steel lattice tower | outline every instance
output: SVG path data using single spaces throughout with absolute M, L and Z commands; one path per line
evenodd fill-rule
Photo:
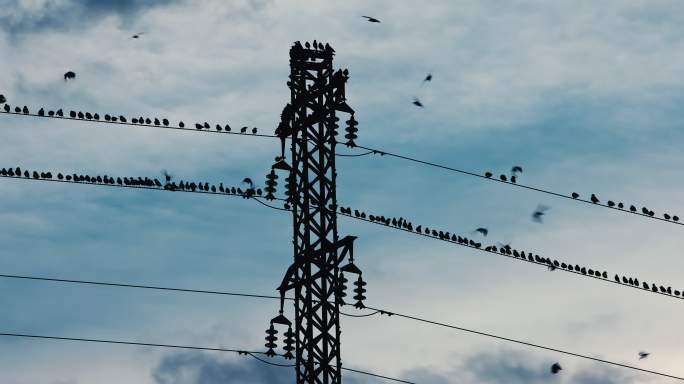
M 360 278 L 361 272 L 353 263 L 352 245 L 355 237 L 349 236 L 339 239 L 337 225 L 335 149 L 338 124 L 337 111 L 351 113 L 352 131 L 355 124 L 352 110 L 345 102 L 345 84 L 348 78 L 348 71 L 333 71 L 332 61 L 335 50 L 314 40 L 313 45 L 295 43 L 290 50 L 291 75 L 288 83 L 291 93 L 291 102 L 284 108 L 280 125 L 276 131 L 282 140 L 283 158 L 286 138 L 291 138 L 291 157 L 289 165 L 282 160 L 273 167 L 291 171 L 286 183 L 293 214 L 294 262 L 288 269 L 279 290 L 282 298 L 288 290 L 295 290 L 295 330 L 285 334 L 295 344 L 297 384 L 340 384 L 341 377 L 339 306 L 344 304 L 344 272 L 359 274 L 358 284 L 365 285 Z M 289 325 L 289 321 L 283 316 L 281 300 L 281 313 L 271 323 Z M 341 263 L 349 254 L 349 263 L 342 267 Z M 271 326 L 271 338 L 276 333 Z M 361 299 L 356 304 L 362 306 Z

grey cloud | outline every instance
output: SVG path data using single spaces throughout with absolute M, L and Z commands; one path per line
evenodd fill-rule
M 294 368 L 268 366 L 254 359 L 237 361 L 222 359 L 215 356 L 203 353 L 193 352 L 189 353 L 178 353 L 165 356 L 157 367 L 153 370 L 152 375 L 156 384 L 229 384 L 233 383 L 248 384 L 291 384 L 294 380 Z M 375 383 L 378 381 L 362 381 L 354 377 L 344 378 L 347 384 L 365 384 Z
M 0 24 L 11 36 L 15 37 L 25 33 L 32 33 L 48 31 L 79 30 L 90 26 L 93 22 L 98 21 L 101 17 L 114 14 L 120 16 L 124 23 L 130 22 L 140 11 L 157 6 L 177 3 L 181 0 L 148 0 L 144 1 L 132 0 L 72 0 L 68 1 L 48 0 L 29 5 L 22 0 L 11 0 L 6 8 L 12 11 L 0 11 Z

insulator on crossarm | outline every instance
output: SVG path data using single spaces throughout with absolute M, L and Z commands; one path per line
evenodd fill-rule
M 347 284 L 348 280 L 346 278 L 343 273 L 339 273 L 339 277 L 337 289 L 339 304 L 341 305 L 345 305 L 346 303 L 343 298 L 347 296 L 346 292 L 347 288 L 346 282 Z
M 274 327 L 272 322 L 270 326 L 266 331 L 267 337 L 266 335 L 265 340 L 268 342 L 264 345 L 268 348 L 266 355 L 270 357 L 274 357 L 276 354 L 274 350 L 277 346 L 276 342 L 278 337 L 276 335 L 278 332 Z
M 348 133 L 344 136 L 347 140 L 346 145 L 349 147 L 356 147 L 354 140 L 358 138 L 357 133 L 359 129 L 355 127 L 359 124 L 355 119 L 353 113 L 348 121 L 346 120 L 347 126 L 344 130 Z
M 266 186 L 264 189 L 267 193 L 265 197 L 268 200 L 274 200 L 275 198 L 274 193 L 276 192 L 276 188 L 277 184 L 276 179 L 278 179 L 278 177 L 275 173 L 275 169 L 272 169 L 270 173 L 266 176 L 267 180 L 265 181 Z
M 366 298 L 364 294 L 367 290 L 363 287 L 368 284 L 367 283 L 363 281 L 362 277 L 360 274 L 358 278 L 354 283 L 356 287 L 353 291 L 357 294 L 353 298 L 358 301 L 355 303 L 355 307 L 359 309 L 365 308 L 365 306 L 363 302 Z
M 283 356 L 285 358 L 289 360 L 293 359 L 294 357 L 293 353 L 291 352 L 295 350 L 295 341 L 294 334 L 291 327 L 288 327 L 288 329 L 284 334 L 285 337 L 284 342 L 285 344 L 283 348 L 286 352 Z

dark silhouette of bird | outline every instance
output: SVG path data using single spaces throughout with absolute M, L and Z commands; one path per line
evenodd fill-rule
M 649 352 L 641 351 L 637 354 L 639 355 L 639 360 L 641 360 L 647 358 L 650 354 Z
M 86 112 L 85 115 L 86 119 L 91 120 L 93 117 L 91 113 L 90 112 Z
M 141 32 L 137 33 L 131 36 L 132 39 L 138 39 L 144 34 L 146 34 L 146 32 Z
M 159 126 L 161 123 L 158 118 L 155 118 L 154 121 L 154 125 Z
M 77 113 L 77 117 L 80 119 L 83 119 L 84 118 L 84 114 L 80 111 Z
M 600 202 L 600 200 L 595 196 L 597 195 L 593 194 L 592 193 L 591 198 L 592 203 L 596 204 Z
M 501 176 L 499 177 L 501 181 L 505 182 L 507 181 L 507 177 L 506 176 L 502 174 L 503 175 L 499 175 Z
M 551 367 L 550 370 L 552 374 L 558 374 L 562 369 L 562 368 L 559 363 L 555 362 Z
M 484 173 L 485 177 L 490 178 L 491 178 L 493 174 L 490 172 L 488 171 Z
M 254 185 L 252 179 L 248 177 L 247 177 L 243 179 L 242 183 L 245 184 L 249 185 L 249 188 L 252 189 L 254 188 Z
M 75 72 L 71 71 L 69 71 L 64 74 L 64 80 L 65 82 L 69 80 L 77 78 Z
M 636 212 L 637 210 L 637 209 L 634 205 L 630 205 L 630 211 L 632 212 Z
M 431 81 L 433 77 L 432 73 L 431 72 L 427 74 L 423 81 L 423 83 L 427 82 L 431 82 Z
M 619 205 L 617 205 L 619 209 L 623 209 L 624 208 L 624 204 L 621 202 L 619 203 L 617 204 Z
M 255 126 L 252 130 L 252 134 L 256 134 L 257 133 L 257 129 Z
M 162 120 L 162 124 L 165 126 L 168 126 L 169 124 L 169 120 L 165 118 Z
M 475 229 L 475 232 L 479 232 L 480 233 L 484 236 L 486 237 L 488 234 L 488 229 L 482 227 Z
M 382 22 L 378 19 L 373 17 L 367 16 L 362 16 L 362 17 L 367 19 L 369 22 L 374 23 L 380 23 Z
M 510 178 L 511 183 L 515 183 L 514 184 L 517 182 L 517 178 L 516 175 L 512 175 Z
M 195 125 L 196 129 L 201 130 L 202 130 L 203 126 L 201 124 L 197 123 Z
M 224 128 L 224 129 L 226 132 L 230 132 L 231 130 L 231 128 L 227 123 Z
M 72 118 L 76 118 L 77 114 L 74 110 L 72 110 L 69 112 L 69 116 Z
M 522 167 L 520 166 L 513 166 L 511 170 L 511 172 L 514 176 L 515 175 L 518 173 L 522 173 L 523 171 Z
M 182 121 L 179 122 L 179 127 L 182 128 L 186 127 L 185 126 L 184 122 Z
M 669 214 L 665 213 L 664 212 L 663 216 L 666 220 L 670 220 L 670 218 L 671 218 Z
M 424 108 L 424 106 L 421 102 L 417 97 L 414 97 L 414 100 L 412 104 L 418 107 L 423 108 Z
M 679 217 L 675 215 L 675 216 L 672 217 L 672 220 L 676 222 L 680 221 L 679 220 Z
M 62 109 L 59 109 L 56 113 L 57 116 L 63 117 L 64 115 L 64 113 Z
M 204 122 L 203 127 L 206 129 L 210 129 L 210 126 L 208 122 Z
M 573 192 L 571 196 L 572 196 L 573 199 L 575 199 L 579 198 L 580 195 L 578 193 L 574 192 Z
M 29 114 L 29 110 L 27 106 L 23 106 L 22 113 L 25 114 Z
M 532 214 L 532 220 L 538 223 L 542 223 L 543 221 L 543 216 L 545 213 L 549 208 L 549 207 L 539 204 L 536 209 Z
M 18 107 L 15 107 L 14 111 L 16 112 L 14 113 L 19 113 L 21 112 L 21 108 L 17 106 Z
M 0 94 L 0 104 L 2 104 L 6 103 L 7 99 L 6 98 L 3 94 Z
M 215 128 L 217 132 L 218 130 L 219 132 L 222 131 L 222 128 L 220 124 L 216 124 Z
M 247 126 L 243 126 L 240 131 L 240 133 L 246 133 L 246 132 L 248 128 Z
M 607 203 L 608 206 L 610 207 L 614 207 L 615 205 L 615 203 L 611 200 L 610 199 Z
M 38 112 L 39 117 L 40 116 L 44 116 L 45 114 L 44 109 L 42 108 L 40 108 Z
M 7 104 L 5 104 L 4 107 L 3 106 L 5 112 L 9 113 L 11 109 L 11 107 Z

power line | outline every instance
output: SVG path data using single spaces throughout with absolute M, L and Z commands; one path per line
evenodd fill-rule
M 666 288 L 661 285 L 657 287 L 654 282 L 650 287 L 644 280 L 640 287 L 638 279 L 628 278 L 622 275 L 623 281 L 636 282 L 631 284 L 618 281 L 618 275 L 615 275 L 614 280 L 610 280 L 608 272 L 604 270 L 603 272 L 589 268 L 559 262 L 559 261 L 537 255 L 532 256 L 531 252 L 526 255 L 524 251 L 519 252 L 514 249 L 501 247 L 501 252 L 497 252 L 498 248 L 494 246 L 489 246 L 484 248 L 478 243 L 467 241 L 454 240 L 462 237 L 458 236 L 443 236 L 424 233 L 396 226 L 362 217 L 358 217 L 349 213 L 341 212 L 337 212 L 342 215 L 354 219 L 406 232 L 425 237 L 430 239 L 443 241 L 452 244 L 465 247 L 484 252 L 546 267 L 554 271 L 559 270 L 581 276 L 593 278 L 598 280 L 653 293 L 680 300 L 684 299 L 684 291 L 672 290 L 671 287 Z
M 440 240 L 453 244 L 479 250 L 485 252 L 551 268 L 571 273 L 641 290 L 645 290 L 672 298 L 684 299 L 684 291 L 673 290 L 669 287 L 657 286 L 653 283 L 649 285 L 642 281 L 641 287 L 637 279 L 622 277 L 622 282 L 616 277 L 617 281 L 609 279 L 607 270 L 600 274 L 597 269 L 592 275 L 593 269 L 581 268 L 577 265 L 573 268 L 572 264 L 567 264 L 555 261 L 558 265 L 551 264 L 551 258 L 541 258 L 537 255 L 531 259 L 531 253 L 527 258 L 513 250 L 502 248 L 501 252 L 497 252 L 494 246 L 482 248 L 471 243 L 461 243 L 453 238 L 441 238 L 433 234 L 427 234 L 396 226 L 391 226 L 386 223 L 355 216 L 349 213 L 340 212 L 341 215 L 371 223 L 376 224 L 433 239 Z M 164 186 L 148 185 L 129 185 L 95 182 L 68 181 L 51 178 L 32 178 L 13 176 L 7 176 L 0 173 L 0 177 L 15 179 L 38 181 L 47 181 L 127 188 L 147 189 L 151 190 L 209 194 L 216 195 L 239 196 L 246 198 L 250 198 L 267 207 L 283 211 L 289 211 L 289 209 L 276 207 L 262 201 L 256 196 L 248 196 L 244 194 L 225 193 L 215 189 L 215 185 L 210 189 L 208 183 L 204 183 L 206 190 L 170 189 Z M 287 202 L 287 199 L 273 197 L 273 200 Z M 627 283 L 636 280 L 636 284 Z
M 635 210 L 634 211 L 622 208 L 615 204 L 610 205 L 564 194 L 541 188 L 501 180 L 476 173 L 408 156 L 379 149 L 356 144 L 354 146 L 369 151 L 361 154 L 336 154 L 336 156 L 345 157 L 360 157 L 373 154 L 385 155 L 453 172 L 458 173 L 525 189 L 553 196 L 583 203 L 593 206 L 597 206 L 610 209 L 621 212 L 631 214 L 672 224 L 684 225 L 684 222 L 679 222 L 679 217 L 675 215 L 671 215 L 667 214 L 670 219 L 653 215 Z M 86 119 L 67 117 L 41 115 L 29 113 L 0 111 L 2 113 L 9 115 L 67 120 L 95 123 L 146 127 L 178 130 L 194 132 L 199 132 L 245 136 L 249 137 L 280 138 L 275 135 L 244 133 L 223 130 L 219 131 L 215 129 L 196 129 L 189 127 L 184 127 L 168 125 L 168 126 L 143 123 L 139 123 Z
M 215 129 L 198 129 L 191 127 L 182 127 L 178 125 L 171 125 L 139 123 L 116 121 L 112 121 L 89 119 L 74 118 L 67 116 L 55 116 L 41 115 L 30 113 L 25 114 L 23 113 L 0 111 L 0 113 L 10 115 L 41 118 L 65 120 L 114 125 L 144 127 L 167 129 L 184 131 L 210 133 L 229 135 L 234 135 L 250 137 L 279 138 L 278 136 L 265 134 L 241 133 L 239 132 L 227 131 L 223 129 L 219 131 Z
M 534 191 L 561 198 L 584 203 L 593 206 L 597 206 L 610 209 L 621 212 L 644 217 L 650 219 L 658 220 L 672 224 L 684 225 L 684 222 L 679 222 L 679 217 L 667 215 L 672 219 L 667 219 L 644 213 L 621 208 L 616 205 L 612 206 L 598 202 L 594 203 L 593 201 L 560 193 L 545 189 L 502 180 L 490 177 L 473 172 L 455 168 L 448 166 L 411 157 L 375 148 L 368 147 L 356 144 L 356 147 L 369 151 L 374 154 L 378 154 L 382 156 L 388 156 L 421 164 L 469 176 L 477 177 L 486 180 Z M 365 152 L 363 155 L 369 154 Z
M 240 355 L 250 355 L 260 361 L 265 362 L 264 360 L 258 358 L 254 355 L 265 355 L 265 352 L 258 352 L 235 349 L 190 346 L 170 344 L 165 344 L 127 341 L 102 339 L 82 338 L 64 337 L 28 334 L 13 333 L 1 332 L 0 336 L 23 338 L 51 340 L 65 341 L 84 342 L 109 344 L 137 346 L 194 350 L 237 353 Z M 343 370 L 385 379 L 396 382 L 412 384 L 418 384 L 416 383 L 373 373 L 349 368 L 342 367 Z M 281 367 L 291 367 L 291 365 L 268 363 L 274 365 Z
M 642 369 L 637 367 L 597 358 L 586 355 L 514 339 L 441 322 L 370 306 L 365 306 L 365 308 L 374 311 L 370 313 L 360 315 L 350 314 L 341 312 L 341 314 L 351 317 L 367 317 L 379 314 L 382 315 L 401 317 L 407 319 L 432 325 L 475 334 L 509 342 L 589 360 L 653 374 L 661 376 L 684 380 L 682 378 L 659 372 Z M 185 289 L 133 284 L 111 283 L 79 280 L 61 279 L 18 275 L 0 274 L 0 278 L 20 279 L 53 282 L 120 287 L 160 290 L 164 291 L 208 294 L 279 300 L 280 296 L 275 296 L 233 292 L 190 289 Z M 286 297 L 285 300 L 293 300 L 292 298 Z

